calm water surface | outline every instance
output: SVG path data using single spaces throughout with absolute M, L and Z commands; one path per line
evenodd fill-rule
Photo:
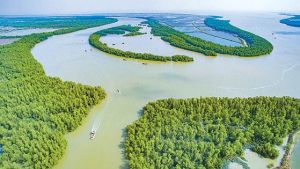
M 0 36 L 22 36 L 31 34 L 35 33 L 50 32 L 56 30 L 58 29 L 46 28 L 38 28 L 34 29 L 26 28 L 21 28 L 5 27 L 0 27 Z
M 273 96 L 290 96 L 300 98 L 300 50 L 299 46 L 300 40 L 299 35 L 272 34 L 272 32 L 291 32 L 300 31 L 296 28 L 290 27 L 277 22 L 283 17 L 277 14 L 259 15 L 235 15 L 225 15 L 225 19 L 230 19 L 232 24 L 262 36 L 272 42 L 275 48 L 271 55 L 252 58 L 243 58 L 228 56 L 207 57 L 199 54 L 179 49 L 171 46 L 156 37 L 150 40 L 151 34 L 134 37 L 124 37 L 108 36 L 101 39 L 110 45 L 115 42 L 115 48 L 166 55 L 181 54 L 189 55 L 195 57 L 195 62 L 188 64 L 155 64 L 151 63 L 146 66 L 137 61 L 131 60 L 124 61 L 120 58 L 109 55 L 91 47 L 88 43 L 88 38 L 90 34 L 101 29 L 124 24 L 138 24 L 143 20 L 120 18 L 119 22 L 101 27 L 88 29 L 69 34 L 52 37 L 36 46 L 32 51 L 33 55 L 43 66 L 47 75 L 61 78 L 65 80 L 78 82 L 84 84 L 101 86 L 108 92 L 108 97 L 101 106 L 96 106 L 80 127 L 74 132 L 67 135 L 68 147 L 65 155 L 55 168 L 69 169 L 94 168 L 113 169 L 126 168 L 126 162 L 123 158 L 122 142 L 124 138 L 124 128 L 139 117 L 139 112 L 147 102 L 170 97 L 181 98 L 208 96 L 247 97 L 264 95 Z M 251 168 L 264 168 L 271 161 L 262 159 L 253 153 L 245 152 Z M 94 126 L 98 128 L 95 140 L 89 140 L 89 132 Z M 300 167 L 299 162 L 295 159 L 300 156 L 293 156 L 293 167 Z M 299 145 L 295 152 L 300 151 Z M 145 28 L 145 32 L 150 31 Z M 115 91 L 119 89 L 120 93 Z
M 0 45 L 4 45 L 12 43 L 17 40 L 19 39 L 17 38 L 11 38 L 7 39 L 0 39 Z

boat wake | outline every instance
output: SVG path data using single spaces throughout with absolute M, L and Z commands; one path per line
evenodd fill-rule
M 94 122 L 92 128 L 90 132 L 90 138 L 91 140 L 95 139 L 97 130 L 99 129 L 100 125 L 100 120 L 98 123 Z
M 300 66 L 300 63 L 296 63 L 298 64 L 294 64 L 285 69 L 281 72 L 281 76 L 280 79 L 279 79 L 272 83 L 261 86 L 250 88 L 239 88 L 223 87 L 218 87 L 218 89 L 229 90 L 243 90 L 247 91 L 252 90 L 258 90 L 267 88 L 274 87 L 280 84 L 284 79 L 286 75 L 286 73 L 287 73 L 295 68 L 295 67 Z
M 101 124 L 100 119 L 97 123 L 95 120 L 92 126 L 92 130 L 94 131 L 97 131 L 100 127 L 100 122 Z

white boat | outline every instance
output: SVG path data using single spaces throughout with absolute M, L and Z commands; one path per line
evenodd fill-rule
M 90 133 L 90 137 L 91 141 L 93 139 L 95 139 L 96 133 L 95 129 L 94 131 L 93 129 Z

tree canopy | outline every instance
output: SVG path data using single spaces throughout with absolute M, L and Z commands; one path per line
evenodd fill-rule
M 300 129 L 300 100 L 288 97 L 280 97 L 282 98 L 270 97 L 240 98 L 218 98 L 213 97 L 209 98 L 177 99 L 167 99 L 149 103 L 144 107 L 142 117 L 126 128 L 127 135 L 125 142 L 125 147 L 126 157 L 129 161 L 129 166 L 136 169 L 145 168 L 151 169 L 160 168 L 187 168 L 191 169 L 196 168 L 223 168 L 226 162 L 230 161 L 242 156 L 245 148 L 249 148 L 253 151 L 267 158 L 274 158 L 278 157 L 278 152 L 273 145 L 281 145 L 285 136 Z
M 76 25 L 66 29 L 62 29 L 52 32 L 28 35 L 11 44 L 0 46 L 0 145 L 0 168 L 50 168 L 54 166 L 63 155 L 67 144 L 63 135 L 76 129 L 87 115 L 90 108 L 99 103 L 104 99 L 106 94 L 101 87 L 93 87 L 79 84 L 72 82 L 65 82 L 58 78 L 47 77 L 41 65 L 32 57 L 31 50 L 35 45 L 51 36 L 69 33 L 94 26 L 94 24 L 89 24 L 78 26 Z M 98 26 L 117 21 L 114 19 L 103 18 L 102 22 L 98 22 Z

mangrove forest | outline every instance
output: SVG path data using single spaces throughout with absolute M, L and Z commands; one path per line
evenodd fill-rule
M 213 169 L 221 168 L 230 161 L 233 161 L 242 156 L 245 149 L 250 149 L 255 152 L 264 157 L 274 159 L 278 157 L 279 153 L 275 146 L 279 146 L 283 143 L 283 139 L 300 128 L 300 100 L 289 97 L 279 97 L 229 98 L 220 98 L 213 97 L 209 98 L 175 99 L 160 100 L 149 103 L 144 107 L 142 117 L 127 127 L 125 145 L 126 159 L 128 159 L 130 168 L 140 169 L 145 168 L 152 169 L 161 168 L 165 169 L 170 168 L 187 168 L 191 169 L 202 168 Z
M 65 82 L 58 78 L 46 76 L 41 64 L 34 59 L 31 53 L 31 49 L 38 43 L 45 40 L 50 36 L 68 33 L 95 26 L 95 22 L 79 23 L 75 22 L 75 25 L 68 28 L 57 30 L 53 32 L 28 35 L 13 43 L 6 45 L 0 45 L 0 138 L 0 168 L 52 168 L 63 155 L 66 149 L 67 143 L 64 137 L 66 133 L 73 131 L 80 125 L 82 121 L 87 115 L 91 107 L 99 103 L 107 96 L 101 87 L 93 87 L 71 82 Z M 116 22 L 116 19 L 102 18 L 96 21 L 98 26 Z

